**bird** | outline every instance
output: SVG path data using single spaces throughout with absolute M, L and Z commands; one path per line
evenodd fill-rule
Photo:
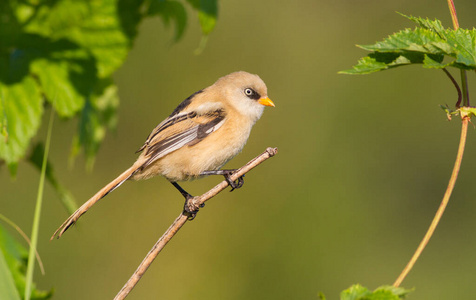
M 259 76 L 243 71 L 238 71 L 219 78 L 215 83 L 208 87 L 194 93 L 179 104 L 168 117 L 156 126 L 149 135 L 143 145 L 136 153 L 141 153 L 134 164 L 100 190 L 72 214 L 54 233 L 51 240 L 55 237 L 60 238 L 64 233 L 70 227 L 97 202 L 128 180 L 142 180 L 161 175 L 171 182 L 185 198 L 184 212 L 188 214 L 190 219 L 194 218 L 197 211 L 188 211 L 186 203 L 193 197 L 176 182 L 192 180 L 210 175 L 223 175 L 233 190 L 242 186 L 244 182 L 242 176 L 235 182 L 229 179 L 235 170 L 220 170 L 224 165 L 242 150 L 248 139 L 253 126 L 263 113 L 265 106 L 274 107 L 274 102 L 268 97 L 266 84 Z

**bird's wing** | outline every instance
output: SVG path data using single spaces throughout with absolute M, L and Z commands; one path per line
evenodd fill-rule
M 140 169 L 145 168 L 158 159 L 184 146 L 198 143 L 223 125 L 226 114 L 224 110 L 218 108 L 218 110 L 199 115 L 195 112 L 184 113 L 173 116 L 165 120 L 156 127 L 149 136 L 145 143 L 139 151 L 144 150 L 144 155 L 146 160 Z

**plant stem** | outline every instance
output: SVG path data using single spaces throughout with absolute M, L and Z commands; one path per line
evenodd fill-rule
M 49 150 L 54 117 L 54 111 L 55 110 L 51 109 L 50 117 L 48 126 L 48 130 L 45 144 L 45 148 L 40 178 L 39 186 L 38 188 L 36 205 L 34 215 L 29 252 L 27 268 L 25 290 L 25 295 L 24 299 L 29 300 L 31 296 L 32 288 L 32 283 L 34 270 L 35 260 L 35 256 L 38 240 L 39 225 L 40 221 L 41 211 L 43 196 L 43 192 L 45 179 L 48 154 Z
M 461 77 L 463 96 L 463 106 L 470 106 L 469 100 L 469 96 L 467 79 L 467 75 L 466 70 L 461 69 Z
M 454 28 L 456 31 L 459 27 L 459 24 L 456 12 L 456 9 L 453 0 L 447 0 L 449 8 L 453 23 Z
M 470 117 L 466 114 L 461 116 L 462 118 L 462 125 L 460 141 L 457 155 L 452 174 L 445 193 L 440 205 L 423 239 L 412 257 L 406 266 L 393 285 L 398 287 L 413 267 L 429 241 L 435 230 L 446 208 L 455 185 L 460 168 L 465 148 L 468 124 Z M 463 106 L 469 106 L 469 98 L 467 82 L 467 75 L 465 70 L 461 70 L 461 77 L 463 93 Z M 447 0 L 455 31 L 459 29 L 459 25 L 455 7 L 453 0 Z M 444 69 L 445 73 L 449 76 L 458 91 L 458 101 L 456 105 L 458 109 L 461 102 L 461 92 L 457 84 L 448 71 Z
M 460 141 L 457 155 L 452 174 L 447 188 L 443 198 L 439 207 L 430 226 L 425 235 L 411 259 L 406 266 L 393 285 L 393 286 L 398 287 L 402 282 L 410 271 L 428 243 L 440 220 L 443 214 L 448 203 L 456 182 L 457 178 L 460 168 L 462 160 L 465 147 L 468 124 L 469 120 L 469 116 L 464 116 L 462 120 L 462 127 Z

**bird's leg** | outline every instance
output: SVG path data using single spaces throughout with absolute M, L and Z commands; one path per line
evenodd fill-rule
M 205 171 L 200 174 L 201 175 L 223 175 L 228 183 L 232 188 L 230 192 L 234 190 L 242 187 L 244 183 L 244 177 L 245 175 L 240 176 L 236 181 L 232 181 L 230 177 L 237 169 L 231 169 L 229 170 L 217 170 Z
M 194 198 L 194 197 L 183 189 L 178 183 L 174 182 L 171 181 L 172 185 L 183 195 L 185 199 L 184 207 L 184 211 L 189 217 L 190 222 L 191 220 L 195 219 L 197 212 L 198 214 L 199 207 L 195 207 L 191 205 L 190 200 Z M 204 207 L 203 203 L 200 207 Z

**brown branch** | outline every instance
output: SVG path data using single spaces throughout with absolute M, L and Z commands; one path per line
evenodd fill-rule
M 182 212 L 152 248 L 143 260 L 137 269 L 127 282 L 119 292 L 114 299 L 117 300 L 125 299 L 141 278 L 145 273 L 150 265 L 165 246 L 174 236 L 178 231 L 186 222 L 190 217 Z M 277 154 L 277 148 L 269 148 L 260 155 L 249 162 L 230 176 L 230 180 L 234 181 L 248 172 L 266 160 Z M 226 188 L 230 184 L 225 180 L 224 180 L 209 191 L 200 196 L 195 197 L 189 201 L 189 207 L 194 210 Z
M 424 237 L 420 243 L 417 249 L 410 260 L 393 285 L 393 286 L 398 287 L 402 282 L 413 267 L 416 262 L 431 238 L 443 214 L 448 203 L 456 182 L 460 168 L 462 160 L 465 147 L 468 124 L 469 120 L 469 116 L 463 116 L 461 133 L 460 142 L 456 159 L 450 180 L 447 187 L 446 191 L 439 207 Z

